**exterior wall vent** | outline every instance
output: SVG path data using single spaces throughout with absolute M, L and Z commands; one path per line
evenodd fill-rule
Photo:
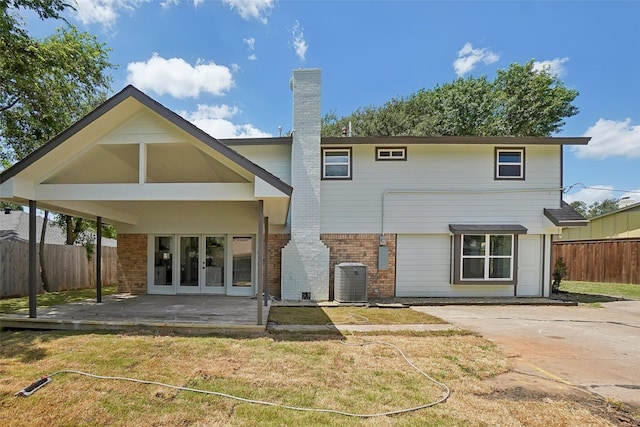
M 368 299 L 367 294 L 367 265 L 359 263 L 340 263 L 335 266 L 334 279 L 334 299 L 339 302 L 367 302 Z

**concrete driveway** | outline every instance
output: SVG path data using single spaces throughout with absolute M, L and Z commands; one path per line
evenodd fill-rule
M 414 309 L 439 317 L 457 326 L 477 332 L 495 343 L 514 359 L 517 371 L 552 380 L 561 385 L 574 385 L 606 397 L 640 408 L 640 300 L 602 303 L 602 309 L 585 305 L 575 306 L 423 306 Z

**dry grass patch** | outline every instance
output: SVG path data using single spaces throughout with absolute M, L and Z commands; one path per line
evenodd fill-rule
M 349 307 L 292 307 L 272 306 L 269 313 L 269 322 L 281 325 L 305 325 L 344 324 L 350 325 L 359 324 L 391 325 L 396 324 L 441 324 L 446 323 L 442 319 L 408 308 Z
M 124 376 L 220 392 L 293 406 L 325 408 L 357 413 L 375 413 L 421 405 L 442 397 L 443 390 L 411 369 L 393 349 L 382 345 L 344 346 L 332 335 L 308 335 L 305 340 L 295 339 L 301 335 L 281 335 L 241 339 L 217 337 L 185 337 L 102 334 L 74 334 L 59 332 L 3 332 L 0 338 L 0 425 L 25 426 L 108 425 L 120 426 L 141 425 L 196 425 L 209 426 L 226 425 L 385 426 L 544 425 L 609 425 L 575 402 L 541 401 L 539 397 L 515 401 L 509 395 L 499 395 L 481 380 L 509 371 L 508 361 L 494 345 L 475 335 L 450 333 L 446 336 L 380 334 L 376 336 L 350 335 L 346 342 L 381 341 L 397 345 L 422 370 L 451 387 L 452 395 L 446 403 L 430 408 L 397 416 L 360 419 L 325 413 L 302 412 L 241 402 L 220 397 L 170 389 L 155 385 L 95 379 L 69 374 L 56 375 L 52 382 L 28 398 L 13 398 L 14 393 L 42 375 L 65 369 L 72 369 L 110 376 Z

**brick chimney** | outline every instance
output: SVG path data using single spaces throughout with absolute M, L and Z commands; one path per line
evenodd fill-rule
M 282 281 L 281 294 L 283 300 L 308 300 L 321 301 L 329 299 L 329 250 L 320 239 L 320 201 L 321 155 L 320 143 L 321 127 L 321 69 L 294 69 L 291 85 L 293 93 L 293 137 L 291 157 L 291 184 L 294 188 L 291 203 L 291 215 L 290 219 L 291 239 L 282 251 L 282 260 L 281 275 Z

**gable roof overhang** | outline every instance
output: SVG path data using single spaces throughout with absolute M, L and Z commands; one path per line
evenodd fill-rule
M 148 200 L 161 201 L 205 200 L 210 201 L 264 201 L 265 216 L 269 216 L 275 224 L 286 223 L 292 191 L 292 187 L 132 86 L 127 86 L 76 123 L 56 136 L 22 160 L 0 174 L 0 199 L 25 204 L 30 200 L 36 200 L 40 208 L 83 217 L 94 218 L 98 216 L 118 222 L 135 223 L 134 215 L 108 208 L 101 202 L 142 201 Z M 43 171 L 61 167 L 75 150 L 88 146 L 90 137 L 95 141 L 97 135 L 105 135 L 116 126 L 142 111 L 149 112 L 188 136 L 189 140 L 220 160 L 233 171 L 243 177 L 246 182 L 170 183 L 42 183 Z
M 561 208 L 557 209 L 552 209 L 544 208 L 543 211 L 545 216 L 555 225 L 559 227 L 576 227 L 589 225 L 589 220 L 585 218 L 564 201 L 561 201 Z

